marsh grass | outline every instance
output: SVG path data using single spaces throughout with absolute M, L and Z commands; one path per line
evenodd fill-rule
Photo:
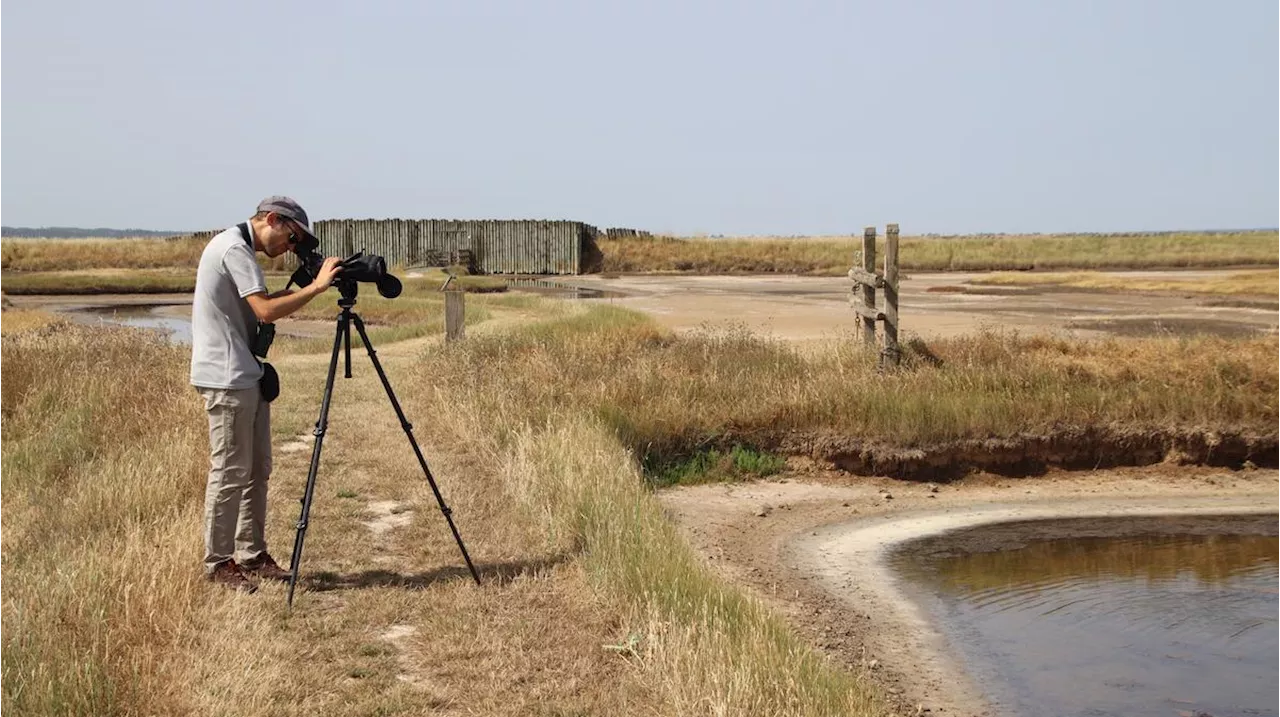
M 1082 269 L 1127 269 L 1274 265 L 1280 258 L 1275 230 L 1226 234 L 1177 233 L 1131 236 L 1111 235 L 975 236 L 943 238 L 903 236 L 900 245 L 900 267 L 904 270 L 927 271 L 960 271 Z M 861 236 L 812 239 L 641 239 L 603 240 L 599 242 L 604 258 L 603 272 L 771 273 L 841 276 L 861 260 Z M 884 235 L 877 241 L 878 264 L 884 261 Z
M 599 648 L 614 635 L 610 620 L 571 559 L 534 549 L 538 528 L 521 519 L 482 468 L 462 468 L 423 441 L 453 505 L 463 512 L 473 554 L 487 574 L 484 590 L 455 578 L 456 548 L 441 527 L 434 503 L 371 369 L 363 362 L 337 392 L 301 600 L 288 616 L 279 585 L 264 585 L 257 596 L 240 596 L 199 579 L 201 505 L 208 458 L 205 415 L 186 380 L 188 353 L 136 330 L 78 326 L 56 321 L 17 328 L 5 311 L 3 407 L 3 620 L 3 709 L 14 714 L 123 715 L 207 715 L 413 714 L 463 710 L 483 714 L 543 712 L 547 714 L 662 712 L 627 660 Z M 281 360 L 287 390 L 273 407 L 277 448 L 311 425 L 328 357 L 300 355 Z M 291 540 L 297 505 L 280 495 L 299 496 L 310 452 L 277 452 L 269 533 L 277 552 Z M 372 533 L 369 524 L 376 501 L 391 501 L 406 524 L 389 533 Z M 388 363 L 394 380 L 404 379 L 392 360 Z
M 828 432 L 866 442 L 910 448 L 952 440 L 1047 433 L 1066 427 L 1113 426 L 1154 430 L 1212 425 L 1267 434 L 1274 430 L 1277 348 L 1268 338 L 1233 340 L 1208 337 L 1081 341 L 991 332 L 929 344 L 930 360 L 909 353 L 905 369 L 881 375 L 876 359 L 850 342 L 835 342 L 829 350 L 815 354 L 738 329 L 677 336 L 666 333 L 638 315 L 610 306 L 592 306 L 577 314 L 499 336 L 481 337 L 433 357 L 466 368 L 474 398 L 494 414 L 523 410 L 535 425 L 564 410 L 598 415 L 647 466 L 685 459 L 710 448 L 728 452 L 736 443 L 774 451 L 790 432 Z
M 336 387 L 304 562 L 304 585 L 291 615 L 276 584 L 246 598 L 213 588 L 199 579 L 199 530 L 207 447 L 206 418 L 186 381 L 187 351 L 133 331 L 4 317 L 3 448 L 3 707 L 17 714 L 416 714 L 466 711 L 479 714 L 870 715 L 886 711 L 865 686 L 809 649 L 760 603 L 712 576 L 676 533 L 647 485 L 643 466 L 728 453 L 737 468 L 767 469 L 769 444 L 787 430 L 819 430 L 900 445 L 1082 425 L 1187 426 L 1274 431 L 1277 351 L 1274 341 L 1206 338 L 1080 342 L 990 334 L 929 345 L 937 364 L 909 355 L 905 370 L 878 375 L 874 359 L 848 345 L 806 353 L 741 330 L 683 336 L 664 331 L 639 314 L 612 307 L 495 294 L 467 298 L 493 313 L 457 345 L 421 337 L 377 347 L 486 585 L 473 587 L 377 377 L 364 358 Z M 280 558 L 293 536 L 331 338 L 320 353 L 288 352 L 277 361 L 286 390 L 272 407 L 276 453 L 268 534 Z M 437 300 L 425 287 L 406 287 L 411 314 L 362 295 L 360 308 L 411 324 Z
M 508 290 L 507 280 L 499 276 L 471 275 L 462 267 L 415 269 L 407 271 L 401 267 L 393 267 L 390 272 L 402 278 L 402 282 L 410 282 L 422 285 L 424 289 L 429 290 L 433 287 L 438 290 L 444 286 L 451 275 L 450 287 L 455 289 L 459 288 L 470 293 L 500 293 Z
M 204 597 L 191 566 L 171 559 L 174 546 L 191 546 L 190 521 L 198 520 L 195 502 L 206 457 L 196 448 L 203 429 L 184 380 L 185 352 L 133 330 L 87 329 L 56 321 L 30 330 L 10 332 L 6 313 L 3 392 L 4 442 L 3 456 L 4 708 L 16 714 L 104 715 L 169 713 L 183 704 L 179 668 L 170 657 L 191 633 L 207 626 Z
M 71 271 L 109 268 L 134 269 L 186 268 L 194 271 L 207 241 L 187 238 L 168 239 L 111 239 L 39 240 L 5 241 L 0 244 L 0 268 L 13 271 L 33 272 Z
M 1227 233 L 1176 232 L 1140 235 L 1038 235 L 931 237 L 903 236 L 900 249 L 902 270 L 947 271 L 1174 268 L 1273 265 L 1280 260 L 1276 230 Z M 605 273 L 684 272 L 708 274 L 729 273 L 773 273 L 838 276 L 847 272 L 861 252 L 861 236 L 823 237 L 716 239 L 655 237 L 647 239 L 599 240 Z M 35 272 L 101 269 L 195 269 L 206 241 L 187 238 L 170 239 L 5 241 L 0 248 L 0 267 L 9 272 Z M 290 254 L 273 260 L 258 257 L 266 270 L 291 271 Z M 471 291 L 492 278 L 459 276 Z M 883 234 L 878 241 L 877 257 L 884 257 Z
M 5 272 L 0 285 L 6 293 L 14 295 L 37 295 L 66 294 L 70 295 L 175 293 L 191 293 L 195 288 L 195 270 L 191 268 L 160 269 L 97 269 L 58 271 L 44 271 L 25 273 Z
M 506 489 L 545 530 L 548 550 L 580 550 L 592 583 L 625 613 L 620 635 L 666 703 L 682 714 L 873 714 L 878 710 L 864 686 L 815 657 L 757 604 L 706 575 L 676 536 L 644 484 L 643 465 L 696 465 L 717 446 L 765 445 L 790 431 L 819 431 L 904 447 L 965 436 L 991 437 L 1073 426 L 1212 426 L 1274 430 L 1276 345 L 1272 341 L 1137 340 L 1084 343 L 992 334 L 938 343 L 935 362 L 911 360 L 905 370 L 880 375 L 873 358 L 847 345 L 816 356 L 740 330 L 676 337 L 634 313 L 606 306 L 575 307 L 548 320 L 423 353 L 415 369 L 413 386 L 430 386 L 430 377 L 450 373 L 449 390 L 416 390 L 410 405 L 440 417 L 453 434 L 501 465 Z M 696 470 L 676 477 L 705 477 Z
M 785 458 L 771 453 L 736 444 L 726 451 L 712 448 L 700 451 L 687 458 L 668 460 L 652 457 L 642 466 L 643 471 L 656 486 L 732 481 L 767 477 L 781 472 L 786 466 Z
M 28 309 L 5 308 L 0 314 L 0 336 L 12 336 L 48 326 L 56 323 L 62 325 L 68 323 L 65 319 L 47 311 Z
M 883 710 L 859 679 L 834 668 L 805 645 L 759 603 L 711 576 L 682 540 L 651 493 L 646 490 L 633 457 L 604 424 L 579 413 L 541 428 L 519 428 L 502 463 L 509 487 L 528 508 L 541 516 L 551 539 L 582 548 L 584 565 L 594 585 L 624 612 L 620 633 L 651 684 L 674 714 L 799 715 L 871 715 Z

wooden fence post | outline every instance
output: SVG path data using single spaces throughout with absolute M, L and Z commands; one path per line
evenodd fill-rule
M 863 270 L 868 273 L 875 274 L 875 259 L 876 227 L 871 226 L 864 229 L 862 257 Z M 876 319 L 863 313 L 863 339 L 866 346 L 874 347 L 876 343 Z M 876 305 L 876 294 L 875 285 L 864 283 L 862 287 L 863 306 L 874 312 Z
M 886 225 L 886 249 L 884 274 L 885 318 L 885 342 L 883 354 L 886 363 L 896 366 L 900 363 L 900 351 L 898 338 L 899 318 L 898 305 L 899 259 L 899 226 L 895 223 Z
M 445 318 L 446 338 L 447 342 L 464 339 L 465 307 L 465 291 L 452 289 L 444 291 L 445 297 Z

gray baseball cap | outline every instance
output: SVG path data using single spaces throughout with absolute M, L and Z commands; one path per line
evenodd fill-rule
M 311 229 L 306 211 L 293 199 L 285 196 L 270 196 L 260 202 L 257 208 L 257 212 L 274 212 L 291 220 L 303 230 L 305 236 L 300 239 L 297 245 L 297 250 L 314 251 L 318 246 L 318 239 Z

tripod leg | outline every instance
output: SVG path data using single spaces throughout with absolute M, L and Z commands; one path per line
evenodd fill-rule
M 331 401 L 340 349 L 344 337 L 349 330 L 349 320 L 345 311 L 339 318 L 319 418 L 313 431 L 315 442 L 301 508 L 301 514 L 296 527 L 295 542 L 291 558 L 287 603 L 290 608 L 298 578 L 302 552 L 314 490 Z
M 343 326 L 343 341 L 345 361 L 345 365 L 344 378 L 352 378 L 351 367 L 350 327 L 349 319 Z
M 447 506 L 441 494 L 419 446 L 412 432 L 412 424 L 408 422 L 396 397 L 365 330 L 362 319 L 353 312 L 351 316 L 390 401 L 409 440 L 419 462 L 465 561 L 468 568 L 476 584 L 480 584 L 479 576 L 469 556 L 462 539 L 452 519 L 451 509 Z

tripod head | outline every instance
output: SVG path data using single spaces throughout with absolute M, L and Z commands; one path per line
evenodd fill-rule
M 359 286 L 359 282 L 353 279 L 343 279 L 340 274 L 334 283 L 339 290 L 341 297 L 337 304 L 342 308 L 348 308 L 353 307 L 356 303 Z

